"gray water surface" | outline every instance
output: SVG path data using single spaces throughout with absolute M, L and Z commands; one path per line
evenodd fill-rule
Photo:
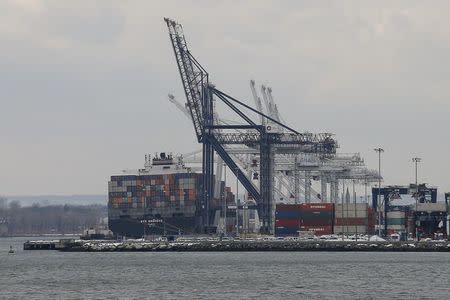
M 191 299 L 394 299 L 450 299 L 450 253 L 392 253 L 378 252 L 374 253 L 356 252 L 263 252 L 221 253 L 64 253 L 53 251 L 22 251 L 22 244 L 29 238 L 0 238 L 0 299 Z M 8 255 L 9 245 L 13 245 L 17 253 Z

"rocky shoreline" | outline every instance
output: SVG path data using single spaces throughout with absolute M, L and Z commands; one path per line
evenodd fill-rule
M 412 252 L 450 252 L 450 242 L 446 241 L 438 242 L 359 242 L 353 241 L 349 242 L 345 241 L 247 241 L 208 241 L 176 242 L 163 242 L 129 241 L 122 242 L 110 241 L 61 241 L 61 245 L 57 249 L 61 251 L 70 252 L 210 252 L 237 251 L 242 252 L 281 251 L 372 251 L 399 252 L 405 251 Z

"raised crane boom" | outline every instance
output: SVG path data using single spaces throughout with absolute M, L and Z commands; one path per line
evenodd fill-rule
M 263 113 L 263 109 L 261 100 L 258 96 L 255 87 L 255 82 L 254 80 L 250 80 L 250 85 L 253 97 L 255 102 L 256 108 L 260 113 Z M 260 121 L 261 125 L 265 127 L 265 119 L 261 114 L 260 116 Z
M 278 110 L 275 103 L 273 99 L 272 92 L 272 90 L 269 86 L 267 89 L 267 94 L 268 98 L 272 111 L 273 117 L 279 122 L 280 122 L 279 113 L 278 115 Z
M 190 53 L 187 45 L 181 24 L 167 18 L 164 18 L 169 30 L 169 34 L 173 48 L 183 86 L 187 101 L 187 105 L 191 113 L 192 119 L 197 137 L 198 141 L 201 142 L 203 137 L 204 113 L 202 99 L 207 98 L 208 74 L 205 70 L 195 59 Z
M 192 118 L 189 109 L 181 104 L 175 99 L 174 95 L 170 94 L 168 96 L 169 101 L 175 105 L 178 109 L 190 119 Z

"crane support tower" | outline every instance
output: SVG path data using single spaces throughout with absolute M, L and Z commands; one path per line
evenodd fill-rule
M 191 117 L 198 142 L 202 144 L 203 159 L 202 164 L 203 187 L 199 213 L 204 226 L 210 226 L 209 204 L 213 195 L 214 169 L 214 151 L 218 154 L 238 179 L 257 204 L 258 213 L 262 222 L 261 233 L 269 233 L 273 232 L 273 209 L 274 203 L 273 194 L 274 188 L 273 178 L 275 154 L 315 153 L 324 156 L 333 156 L 336 152 L 337 143 L 329 133 L 314 134 L 310 133 L 300 133 L 284 124 L 218 89 L 209 82 L 209 74 L 190 52 L 181 25 L 175 21 L 165 18 L 174 53 Z M 232 158 L 224 145 L 242 145 L 259 150 L 260 164 L 259 191 L 246 174 Z M 232 110 L 245 123 L 242 125 L 221 125 L 214 121 L 214 111 L 213 98 L 222 102 Z M 269 127 L 257 124 L 243 112 L 242 108 L 252 111 L 271 123 L 283 128 L 283 132 L 272 132 Z

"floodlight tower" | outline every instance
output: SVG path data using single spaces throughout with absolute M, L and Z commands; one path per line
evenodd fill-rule
M 381 202 L 381 155 L 384 151 L 384 149 L 380 147 L 374 149 L 378 154 L 378 173 L 379 177 L 378 184 L 378 198 L 377 202 L 378 222 L 378 235 L 381 236 L 381 209 L 380 211 L 381 205 L 380 206 Z
M 417 157 L 413 157 L 415 158 L 412 158 L 412 161 L 415 165 L 415 185 L 416 189 L 415 198 L 415 209 L 417 213 L 418 203 L 418 196 L 419 192 L 418 183 L 418 163 L 421 162 L 421 158 Z M 418 230 L 416 225 L 415 228 L 416 226 L 415 232 L 417 240 L 418 240 Z

